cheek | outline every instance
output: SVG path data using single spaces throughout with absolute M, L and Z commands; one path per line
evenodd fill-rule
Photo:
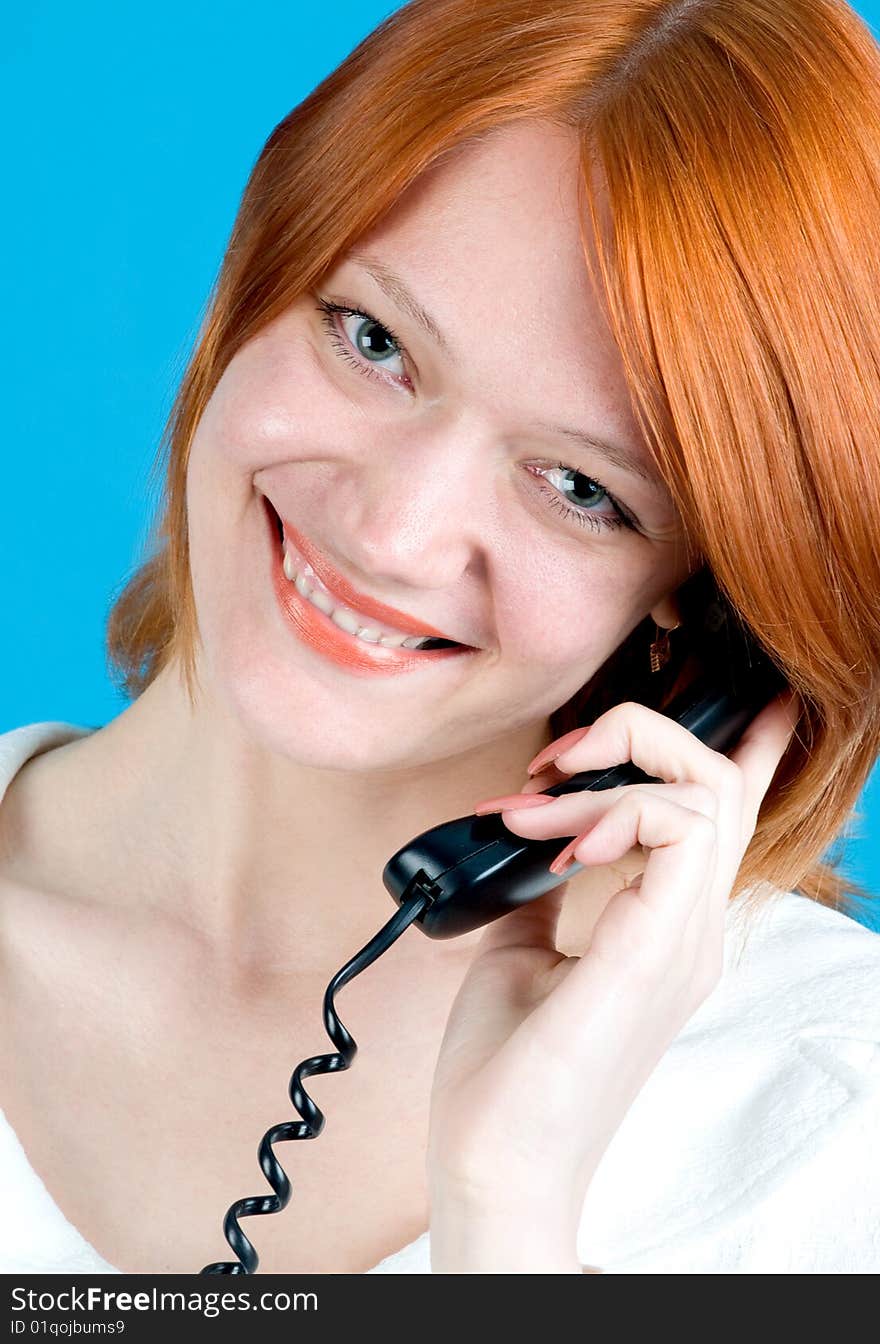
M 497 587 L 495 610 L 501 648 L 506 656 L 538 663 L 546 667 L 568 667 L 574 662 L 601 662 L 640 618 L 631 610 L 633 587 L 640 588 L 635 576 L 627 574 L 621 562 L 615 564 L 585 544 L 582 553 L 571 554 L 564 546 L 553 548 L 550 544 L 522 551 L 518 556 L 508 556 L 504 572 L 509 578 Z
M 319 372 L 314 366 L 314 352 L 304 337 L 289 331 L 282 343 L 277 336 L 255 337 L 230 363 L 216 387 L 198 424 L 191 450 L 191 459 L 209 459 L 212 473 L 226 464 L 239 474 L 254 475 L 260 468 L 306 456 L 327 432 L 326 399 L 318 395 Z

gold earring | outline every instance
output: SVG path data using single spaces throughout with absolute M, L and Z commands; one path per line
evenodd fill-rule
M 655 621 L 656 637 L 650 646 L 650 667 L 652 673 L 656 673 L 668 662 L 671 655 L 671 650 L 669 638 L 671 631 L 680 628 L 681 622 L 664 631 L 661 638 L 661 628 Z

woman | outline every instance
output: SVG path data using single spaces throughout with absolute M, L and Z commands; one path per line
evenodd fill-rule
M 290 1111 L 283 1090 L 295 1061 L 324 1049 L 320 1001 L 330 977 L 392 914 L 382 866 L 414 834 L 484 803 L 517 835 L 557 840 L 583 871 L 519 912 L 447 943 L 409 932 L 346 989 L 341 1014 L 362 1048 L 355 1068 L 309 1086 L 328 1121 L 318 1143 L 277 1152 L 293 1183 L 292 1208 L 247 1223 L 264 1272 L 819 1271 L 869 1268 L 878 1179 L 866 1161 L 880 1106 L 875 1073 L 880 943 L 844 911 L 848 883 L 821 857 L 844 829 L 880 749 L 878 562 L 880 343 L 871 223 L 880 195 L 880 58 L 867 28 L 841 0 L 744 0 L 738 4 L 602 4 L 414 0 L 381 24 L 271 135 L 249 181 L 204 327 L 171 414 L 165 507 L 153 550 L 112 609 L 107 648 L 133 703 L 103 728 L 32 724 L 1 738 L 5 1169 L 26 1219 L 3 1252 L 2 1268 L 190 1273 L 229 1256 L 220 1225 L 231 1201 L 263 1190 L 254 1145 Z M 712 751 L 660 711 L 701 666 L 683 598 L 706 578 L 797 689 L 766 706 L 728 757 Z M 663 783 L 537 802 L 542 789 L 574 772 L 630 759 Z

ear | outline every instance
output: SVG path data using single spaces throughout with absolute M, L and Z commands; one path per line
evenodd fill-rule
M 682 614 L 675 592 L 669 594 L 654 606 L 649 614 L 652 620 L 663 630 L 671 629 L 682 622 Z

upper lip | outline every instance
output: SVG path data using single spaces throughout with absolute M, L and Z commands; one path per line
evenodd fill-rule
M 445 639 L 454 638 L 441 631 L 399 610 L 359 592 L 339 573 L 329 563 L 322 553 L 276 508 L 276 512 L 282 523 L 285 535 L 291 543 L 305 558 L 325 587 L 347 607 L 384 625 L 408 634 Z

